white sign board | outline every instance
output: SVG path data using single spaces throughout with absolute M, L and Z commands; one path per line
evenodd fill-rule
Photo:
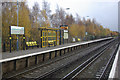
M 73 38 L 73 42 L 75 42 L 75 38 Z
M 68 30 L 64 30 L 64 32 L 68 33 Z
M 64 30 L 64 39 L 68 39 L 68 30 Z
M 24 27 L 13 26 L 9 27 L 11 28 L 11 34 L 24 34 Z
M 85 34 L 87 35 L 89 33 L 86 32 Z
M 68 39 L 68 33 L 64 33 L 64 39 Z

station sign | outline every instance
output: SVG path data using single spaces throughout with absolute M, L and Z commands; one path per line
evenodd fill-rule
M 60 25 L 60 28 L 64 30 L 64 39 L 68 39 L 68 25 Z
M 68 25 L 60 25 L 60 28 L 66 30 L 68 30 Z
M 68 27 L 61 27 L 61 29 L 68 30 Z
M 24 27 L 12 26 L 10 26 L 11 34 L 22 34 L 23 36 L 24 32 Z

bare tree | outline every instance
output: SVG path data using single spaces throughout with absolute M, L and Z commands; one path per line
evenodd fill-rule
M 54 27 L 58 27 L 59 25 L 58 17 L 56 13 L 54 14 L 52 14 L 50 18 L 51 20 L 52 26 Z
M 50 16 L 51 11 L 50 8 L 50 3 L 46 2 L 48 1 L 43 0 L 42 9 L 43 10 L 47 11 L 46 12 L 46 14 L 49 18 Z
M 33 6 L 31 15 L 30 16 L 32 23 L 32 27 L 35 26 L 33 27 L 38 27 L 39 26 L 40 14 L 40 8 L 38 3 L 36 1 L 34 5 L 35 6 Z
M 53 25 L 57 27 L 61 25 L 65 24 L 65 14 L 66 14 L 64 10 L 57 5 L 57 7 L 56 11 L 51 17 L 51 21 Z

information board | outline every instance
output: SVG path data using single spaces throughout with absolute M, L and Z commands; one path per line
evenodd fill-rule
M 12 26 L 10 26 L 11 34 L 24 34 L 24 27 Z
M 68 30 L 64 30 L 64 39 L 68 39 Z

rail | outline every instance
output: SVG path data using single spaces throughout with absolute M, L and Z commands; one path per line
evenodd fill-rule
M 109 48 L 110 45 L 107 46 L 98 53 L 94 55 L 83 63 L 76 68 L 65 76 L 60 80 L 68 80 L 68 79 L 72 80 L 73 79 L 85 69 L 91 64 L 98 58 L 102 55 L 107 48 Z

